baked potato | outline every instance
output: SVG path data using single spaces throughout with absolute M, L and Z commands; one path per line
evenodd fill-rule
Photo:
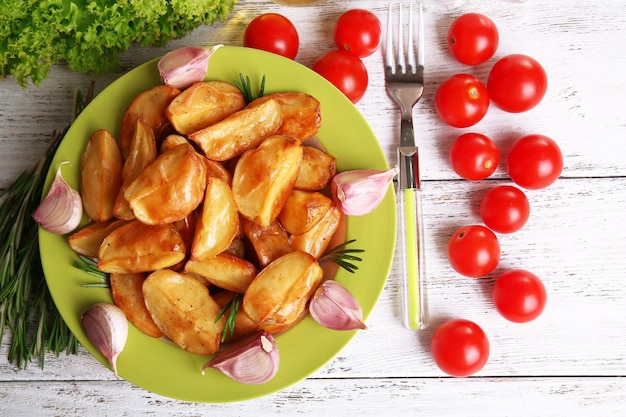
M 252 282 L 245 293 L 242 304 L 244 312 L 258 325 L 290 325 L 302 316 L 308 301 L 323 279 L 323 270 L 313 256 L 304 252 L 293 251 L 275 260 L 261 271 Z
M 246 151 L 257 147 L 262 141 L 276 132 L 282 122 L 282 111 L 280 105 L 274 100 L 268 100 L 264 103 L 254 107 L 248 107 L 231 115 L 223 120 L 196 132 L 189 134 L 188 138 L 199 146 L 207 158 L 217 161 L 226 161 L 242 154 Z
M 145 224 L 167 224 L 183 219 L 203 202 L 206 185 L 206 166 L 201 155 L 197 153 L 191 144 L 186 143 L 177 146 L 161 154 L 149 165 L 145 168 L 133 182 L 129 184 L 124 194 L 136 218 Z
M 129 152 L 136 121 L 140 120 L 153 129 L 158 142 L 162 139 L 162 135 L 166 132 L 170 124 L 165 114 L 166 109 L 174 98 L 180 93 L 180 89 L 167 85 L 158 85 L 139 94 L 134 98 L 126 109 L 122 118 L 118 140 L 123 157 L 126 158 Z
M 98 267 L 101 271 L 111 273 L 136 273 L 153 271 L 175 265 L 184 259 L 186 253 L 184 243 L 179 233 L 173 224 L 147 225 L 135 219 L 128 222 L 112 231 L 103 241 L 98 254 Z
M 280 92 L 265 95 L 256 99 L 248 105 L 251 107 L 257 106 L 269 100 L 276 100 L 280 105 L 282 112 L 282 122 L 276 133 L 277 134 L 291 137 L 297 139 L 302 142 L 314 136 L 318 131 L 321 125 L 320 102 L 312 96 L 308 94 L 299 92 Z
M 174 98 L 165 110 L 165 115 L 176 131 L 183 135 L 190 134 L 222 120 L 232 114 L 244 108 L 246 104 L 243 94 L 235 85 L 220 81 L 207 81 L 194 83 Z
M 217 318 L 221 308 L 212 298 L 207 287 L 191 276 L 166 269 L 161 269 L 150 274 L 143 283 L 142 290 L 146 306 L 153 320 L 166 337 L 183 349 L 194 354 L 209 355 L 216 353 L 220 346 L 221 334 L 225 324 L 225 317 Z
M 271 136 L 262 142 L 259 147 L 245 152 L 238 161 L 233 174 L 232 189 L 234 198 L 241 215 L 250 220 L 255 221 L 262 226 L 268 226 L 276 219 L 293 188 L 299 171 L 302 158 L 302 147 L 297 140 L 283 136 Z
M 90 219 L 97 222 L 107 221 L 113 217 L 113 208 L 122 184 L 123 160 L 117 141 L 107 130 L 100 129 L 90 137 L 82 157 L 80 171 L 81 175 L 80 188 L 84 210 Z

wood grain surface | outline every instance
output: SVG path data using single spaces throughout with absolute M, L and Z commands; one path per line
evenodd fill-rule
M 424 1 L 426 28 L 426 92 L 414 112 L 416 137 L 421 152 L 428 275 L 428 300 L 432 324 L 424 331 L 408 331 L 400 325 L 400 264 L 396 258 L 382 295 L 362 332 L 334 359 L 309 378 L 275 394 L 241 403 L 221 404 L 188 403 L 162 397 L 118 379 L 82 348 L 77 356 L 47 355 L 43 371 L 37 362 L 22 371 L 7 362 L 8 336 L 0 347 L 0 416 L 84 416 L 88 415 L 241 416 L 305 415 L 364 416 L 617 416 L 626 409 L 626 252 L 624 248 L 626 201 L 626 113 L 624 108 L 626 63 L 626 3 L 616 0 L 531 1 L 473 0 L 450 10 L 428 0 Z M 329 0 L 311 7 L 287 7 L 260 0 L 240 1 L 227 21 L 203 27 L 164 48 L 133 48 L 122 55 L 120 72 L 97 78 L 69 72 L 63 65 L 54 66 L 44 84 L 24 90 L 11 79 L 0 81 L 0 188 L 6 187 L 45 150 L 53 130 L 61 130 L 69 123 L 74 88 L 85 89 L 92 78 L 99 92 L 129 69 L 179 46 L 216 44 L 241 45 L 246 23 L 262 12 L 280 12 L 292 20 L 300 32 L 301 48 L 297 60 L 308 66 L 332 47 L 332 24 L 343 11 L 357 7 L 372 10 L 385 22 L 387 2 L 372 0 L 350 1 Z M 530 220 L 520 232 L 500 236 L 503 256 L 496 272 L 479 281 L 462 277 L 451 269 L 444 254 L 447 238 L 460 226 L 480 222 L 478 209 L 482 195 L 496 185 L 510 183 L 503 160 L 492 178 L 472 183 L 458 178 L 447 161 L 448 148 L 458 134 L 472 130 L 492 136 L 504 156 L 515 139 L 529 133 L 544 133 L 559 142 L 566 163 L 560 180 L 544 190 L 527 191 L 531 206 Z M 492 106 L 485 119 L 469 130 L 444 127 L 434 111 L 434 93 L 439 83 L 454 73 L 469 72 L 484 80 L 496 59 L 510 53 L 526 53 L 541 62 L 549 77 L 548 93 L 538 107 L 521 114 L 507 114 Z M 434 365 L 429 352 L 430 338 L 439 324 L 450 317 L 463 317 L 478 322 L 490 337 L 491 355 L 484 369 L 471 378 L 449 378 Z M 497 314 L 489 297 L 497 274 L 514 267 L 528 269 L 542 278 L 548 291 L 548 304 L 541 318 L 523 325 L 510 323 Z M 470 11 L 487 14 L 500 29 L 500 45 L 495 58 L 475 68 L 456 63 L 446 51 L 445 34 L 454 16 Z M 399 114 L 384 90 L 381 51 L 365 59 L 370 79 L 369 90 L 357 106 L 373 129 L 391 165 L 395 164 L 395 148 L 399 131 Z

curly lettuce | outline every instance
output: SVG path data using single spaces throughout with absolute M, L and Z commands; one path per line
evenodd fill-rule
M 5 78 L 12 75 L 21 86 L 26 87 L 30 81 L 37 86 L 47 78 L 51 65 L 65 62 L 72 71 L 100 75 L 116 70 L 119 66 L 119 55 L 135 44 L 143 46 L 163 46 L 170 40 L 182 38 L 201 25 L 225 19 L 238 0 L 27 0 L 5 0 L 0 3 L 0 77 Z

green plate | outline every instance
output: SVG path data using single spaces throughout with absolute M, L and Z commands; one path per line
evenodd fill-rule
M 272 381 L 257 385 L 246 385 L 234 381 L 215 370 L 207 370 L 203 376 L 200 370 L 209 357 L 188 353 L 170 343 L 144 335 L 131 325 L 126 346 L 118 360 L 119 375 L 128 381 L 154 393 L 184 401 L 220 403 L 246 400 L 270 394 L 285 388 L 309 376 L 335 357 L 355 335 L 355 331 L 342 332 L 325 329 L 308 317 L 293 328 L 276 338 L 280 354 L 280 369 Z M 334 87 L 308 68 L 280 56 L 252 49 L 236 47 L 222 47 L 211 57 L 207 78 L 233 82 L 241 73 L 250 76 L 252 85 L 259 85 L 262 75 L 267 74 L 266 92 L 299 91 L 311 94 L 321 102 L 322 126 L 317 136 L 324 147 L 336 157 L 338 170 L 361 169 L 387 169 L 387 162 L 374 134 L 358 110 Z M 104 128 L 117 135 L 124 110 L 136 95 L 160 83 L 156 59 L 127 73 L 97 95 L 71 126 L 54 157 L 47 179 L 47 190 L 60 163 L 70 161 L 63 169 L 64 178 L 78 190 L 80 159 L 90 135 L 98 129 Z M 346 238 L 358 240 L 353 246 L 366 251 L 356 273 L 352 274 L 340 269 L 335 278 L 349 289 L 361 303 L 365 318 L 370 314 L 382 291 L 389 272 L 394 252 L 396 232 L 395 200 L 391 186 L 380 206 L 368 215 L 348 218 Z M 87 338 L 81 326 L 81 314 L 95 302 L 112 302 L 108 289 L 80 287 L 86 283 L 94 283 L 96 279 L 72 266 L 77 257 L 68 245 L 66 236 L 59 236 L 40 230 L 39 238 L 42 263 L 49 288 L 55 303 L 66 323 L 82 344 L 103 364 L 109 364 Z

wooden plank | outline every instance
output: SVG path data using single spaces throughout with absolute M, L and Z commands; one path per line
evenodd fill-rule
M 393 379 L 307 380 L 285 391 L 258 399 L 238 403 L 218 404 L 189 403 L 168 399 L 145 391 L 123 381 L 25 382 L 0 383 L 1 414 L 5 416 L 85 416 L 94 414 L 110 416 L 132 416 L 143 415 L 176 417 L 193 415 L 212 416 L 239 416 L 330 415 L 339 417 L 364 416 L 394 416 L 409 415 L 463 417 L 468 415 L 501 416 L 583 417 L 603 415 L 621 415 L 626 404 L 626 380 L 622 378 L 589 378 L 582 381 L 578 378 L 528 378 L 507 378 L 455 379 L 449 378 Z

